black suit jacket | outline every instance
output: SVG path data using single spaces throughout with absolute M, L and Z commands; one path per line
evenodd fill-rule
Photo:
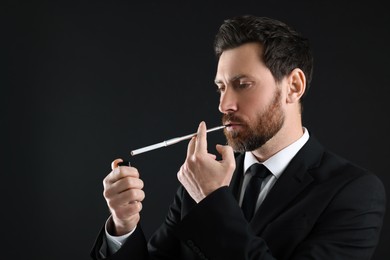
M 385 211 L 385 192 L 382 182 L 373 174 L 325 150 L 314 138 L 310 137 L 308 141 L 296 155 L 271 190 L 250 223 L 246 221 L 237 202 L 242 180 L 243 153 L 236 157 L 237 166 L 230 186 L 221 188 L 212 193 L 198 204 L 194 202 L 184 188 L 180 187 L 170 208 L 165 221 L 147 243 L 140 225 L 119 251 L 112 255 L 107 259 L 181 259 L 185 260 L 198 259 L 312 259 L 370 259 L 377 245 Z M 105 236 L 102 228 L 90 256 L 99 260 L 98 251 Z

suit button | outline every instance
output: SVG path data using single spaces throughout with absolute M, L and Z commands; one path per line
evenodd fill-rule
M 191 247 L 191 249 L 194 245 L 193 241 L 191 240 L 187 240 L 187 245 Z
M 196 246 L 194 246 L 193 249 L 193 251 L 199 255 L 201 253 L 199 248 Z

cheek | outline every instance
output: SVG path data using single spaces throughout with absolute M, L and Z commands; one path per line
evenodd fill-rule
M 260 113 L 266 109 L 267 105 L 268 104 L 266 99 L 264 97 L 252 95 L 252 96 L 247 97 L 240 103 L 241 105 L 241 111 L 246 114 L 252 118 L 260 112 Z

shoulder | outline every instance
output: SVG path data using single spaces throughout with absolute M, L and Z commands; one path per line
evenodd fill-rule
M 328 183 L 329 185 L 343 189 L 348 187 L 348 190 L 353 191 L 360 194 L 371 192 L 370 196 L 376 194 L 380 197 L 385 197 L 385 189 L 382 181 L 375 173 L 331 151 L 324 149 L 320 160 L 316 167 L 310 170 L 309 171 L 315 182 L 320 183 Z
M 351 161 L 327 149 L 312 135 L 311 135 L 308 141 L 298 154 L 297 159 L 308 171 L 315 183 L 327 183 L 335 187 L 340 187 L 348 183 L 352 183 L 356 180 L 362 180 L 362 184 L 366 185 L 368 189 L 375 187 L 381 190 L 384 190 L 384 186 L 382 182 L 376 174 L 354 162 Z

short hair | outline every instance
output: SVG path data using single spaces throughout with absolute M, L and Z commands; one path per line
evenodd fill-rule
M 313 59 L 309 45 L 309 41 L 296 31 L 284 23 L 280 21 L 266 17 L 258 17 L 251 15 L 244 15 L 228 19 L 221 25 L 216 35 L 214 45 L 215 52 L 218 58 L 224 51 L 238 47 L 246 43 L 257 42 L 261 44 L 263 49 L 262 59 L 266 66 L 271 72 L 277 82 L 279 82 L 293 70 L 298 67 L 304 72 L 306 79 L 306 93 L 309 87 L 311 81 L 313 69 Z

